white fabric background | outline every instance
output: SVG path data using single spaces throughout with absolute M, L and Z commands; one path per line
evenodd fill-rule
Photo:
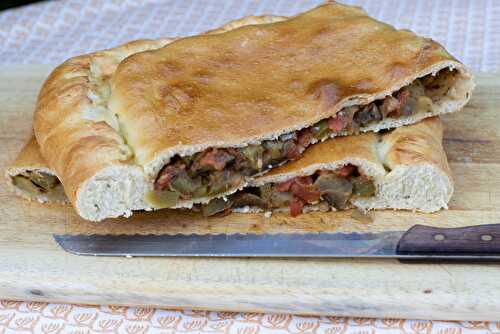
M 221 25 L 229 20 L 247 15 L 273 14 L 291 15 L 319 4 L 321 0 L 116 0 L 55 0 L 0 13 L 0 63 L 38 63 L 57 64 L 72 56 L 99 49 L 108 48 L 132 39 L 181 36 L 198 33 Z M 442 43 L 449 51 L 476 71 L 498 71 L 500 67 L 500 1 L 495 0 L 343 0 L 344 3 L 362 5 L 372 16 L 402 28 L 408 28 Z

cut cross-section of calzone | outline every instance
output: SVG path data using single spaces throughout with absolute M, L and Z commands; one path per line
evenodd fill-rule
M 17 195 L 29 200 L 35 200 L 42 203 L 47 202 L 69 203 L 64 191 L 62 185 L 53 170 L 49 168 L 40 153 L 39 146 L 33 136 L 25 145 L 11 166 L 8 167 L 5 174 L 9 188 Z
M 453 184 L 445 153 L 441 144 L 443 130 L 438 117 L 427 119 L 419 123 L 400 128 L 381 134 L 367 133 L 356 136 L 349 136 L 326 141 L 309 148 L 300 159 L 274 169 L 265 175 L 255 179 L 251 185 L 224 198 L 212 199 L 208 204 L 196 205 L 193 209 L 207 216 L 226 213 L 230 211 L 249 213 L 263 211 L 288 211 L 293 215 L 312 210 L 341 210 L 356 207 L 362 210 L 381 209 L 402 209 L 426 212 L 433 212 L 446 207 L 453 191 Z M 53 171 L 48 168 L 39 153 L 36 143 L 33 138 L 27 143 L 13 165 L 7 171 L 8 183 L 12 185 L 18 195 L 30 199 L 36 199 L 42 202 L 50 201 L 67 202 L 61 186 Z
M 43 156 L 60 177 L 72 204 L 83 218 L 94 220 L 131 214 L 132 210 L 168 207 L 188 207 L 230 194 L 253 182 L 255 178 L 289 161 L 300 159 L 308 146 L 331 137 L 396 127 L 417 122 L 427 117 L 459 110 L 468 100 L 474 85 L 471 74 L 436 42 L 373 20 L 360 8 L 329 3 L 289 19 L 274 17 L 241 19 L 208 34 L 176 40 L 162 47 L 129 56 L 119 63 L 105 90 L 96 76 L 100 70 L 95 61 L 84 56 L 69 60 L 52 73 L 40 93 L 34 120 L 34 129 Z
M 445 153 L 442 146 L 442 126 L 439 118 L 429 118 L 417 124 L 398 128 L 390 132 L 381 134 L 369 133 L 330 140 L 320 143 L 306 150 L 300 159 L 274 169 L 265 175 L 255 179 L 250 186 L 226 197 L 213 199 L 207 204 L 195 206 L 206 216 L 232 211 L 241 212 L 272 211 L 289 211 L 293 217 L 305 211 L 316 210 L 327 211 L 332 210 L 343 210 L 356 207 L 364 211 L 374 209 L 402 209 L 426 212 L 433 212 L 446 207 L 453 193 L 453 182 Z

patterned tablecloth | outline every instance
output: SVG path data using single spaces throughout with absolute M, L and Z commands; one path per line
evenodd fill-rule
M 321 0 L 135 0 L 71 0 L 46 2 L 0 13 L 0 63 L 34 63 L 57 64 L 72 56 L 91 51 L 111 47 L 132 39 L 191 35 L 219 26 L 231 19 L 247 15 L 272 14 L 289 15 L 302 11 L 322 2 Z M 196 311 L 179 311 L 130 307 L 90 306 L 25 302 L 0 301 L 0 334 L 15 333 L 124 333 L 132 334 L 153 333 L 236 333 L 241 334 L 274 333 L 375 334 L 411 333 L 424 334 L 500 333 L 500 322 L 455 322 L 415 320 L 394 320 L 323 317 Z M 500 1 L 492 0 L 390 0 L 384 1 L 346 0 L 345 3 L 361 5 L 373 16 L 399 27 L 404 27 L 433 38 L 445 45 L 449 51 L 476 71 L 498 71 L 500 67 Z

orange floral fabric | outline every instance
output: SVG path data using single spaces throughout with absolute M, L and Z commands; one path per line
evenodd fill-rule
M 376 319 L 316 316 L 299 316 L 284 314 L 267 314 L 199 311 L 182 311 L 116 306 L 90 306 L 63 304 L 53 304 L 37 302 L 0 301 L 0 334 L 29 333 L 57 334 L 61 333 L 76 334 L 107 333 L 141 334 L 154 333 L 171 334 L 175 333 L 252 334 L 270 333 L 281 334 L 442 334 L 500 334 L 500 322 L 454 322 L 419 320 Z

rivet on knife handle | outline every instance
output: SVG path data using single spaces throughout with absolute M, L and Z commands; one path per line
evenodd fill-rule
M 420 225 L 415 225 L 404 234 L 400 240 L 397 249 L 397 253 L 403 255 L 483 255 L 496 255 L 500 254 L 500 224 L 490 224 L 456 228 L 439 228 Z

